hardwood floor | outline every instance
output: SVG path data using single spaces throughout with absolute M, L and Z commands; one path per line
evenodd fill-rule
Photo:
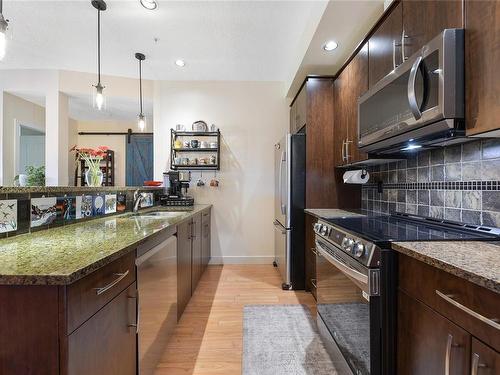
M 315 317 L 315 302 L 311 294 L 303 291 L 298 292 L 281 290 L 281 280 L 277 270 L 271 265 L 227 265 L 223 266 L 209 266 L 203 275 L 198 286 L 166 348 L 155 374 L 176 375 L 224 375 L 228 374 L 236 375 L 241 374 L 243 306 L 251 304 L 303 304 L 308 305 Z

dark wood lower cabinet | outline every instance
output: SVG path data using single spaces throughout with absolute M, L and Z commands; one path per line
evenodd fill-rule
M 201 213 L 194 216 L 192 220 L 192 277 L 191 294 L 193 294 L 196 288 L 201 277 L 203 271 L 202 258 L 202 218 Z
M 306 274 L 306 284 L 305 290 L 311 292 L 316 299 L 316 264 L 315 241 L 315 236 L 313 228 L 314 224 L 317 222 L 317 218 L 311 215 L 306 214 L 305 219 L 305 246 Z
M 461 375 L 469 374 L 469 358 L 471 337 L 467 332 L 451 322 L 422 303 L 410 297 L 406 293 L 399 291 L 398 296 L 398 358 L 397 365 L 397 375 L 428 375 L 432 374 Z M 449 372 L 444 371 L 449 363 Z
M 191 266 L 192 262 L 191 241 L 191 233 L 192 221 L 190 220 L 177 226 L 177 262 L 178 266 L 177 271 L 177 284 L 178 306 L 178 318 L 180 318 L 191 297 L 192 285 L 192 270 Z
M 91 318 L 82 325 L 68 337 L 68 374 L 75 375 L 108 375 L 112 374 L 129 375 L 136 375 L 136 284 L 134 283 L 124 290 Z
M 211 215 L 210 211 L 202 212 L 202 265 L 204 271 L 209 263 L 211 256 Z
M 474 338 L 472 340 L 471 372 L 471 375 L 495 375 L 500 374 L 500 354 L 491 348 Z

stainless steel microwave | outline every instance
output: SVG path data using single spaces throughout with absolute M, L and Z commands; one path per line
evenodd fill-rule
M 429 146 L 438 146 L 462 142 L 465 134 L 464 113 L 464 29 L 446 29 L 445 30 L 378 82 L 358 100 L 358 145 L 361 150 L 370 153 L 389 153 Z

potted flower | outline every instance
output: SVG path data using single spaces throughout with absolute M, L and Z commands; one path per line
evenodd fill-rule
M 102 185 L 103 179 L 103 174 L 101 170 L 100 163 L 107 154 L 109 147 L 105 146 L 100 146 L 96 148 L 87 148 L 79 147 L 75 145 L 69 150 L 75 152 L 77 156 L 76 159 L 77 163 L 81 160 L 85 160 L 85 164 L 88 168 L 85 173 L 85 181 L 88 186 L 98 187 Z

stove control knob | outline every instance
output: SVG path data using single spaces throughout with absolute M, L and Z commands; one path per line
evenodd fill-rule
M 320 233 L 320 230 L 322 225 L 318 223 L 315 223 L 314 226 L 314 232 L 319 233 Z
M 350 252 L 354 244 L 354 240 L 351 238 L 345 237 L 343 241 L 343 245 L 344 251 L 349 252 Z
M 324 236 L 327 236 L 329 232 L 329 228 L 325 225 L 322 225 L 320 230 L 320 234 Z
M 352 250 L 353 254 L 357 257 L 359 258 L 363 256 L 365 252 L 365 248 L 364 244 L 360 242 L 356 242 L 353 247 Z

